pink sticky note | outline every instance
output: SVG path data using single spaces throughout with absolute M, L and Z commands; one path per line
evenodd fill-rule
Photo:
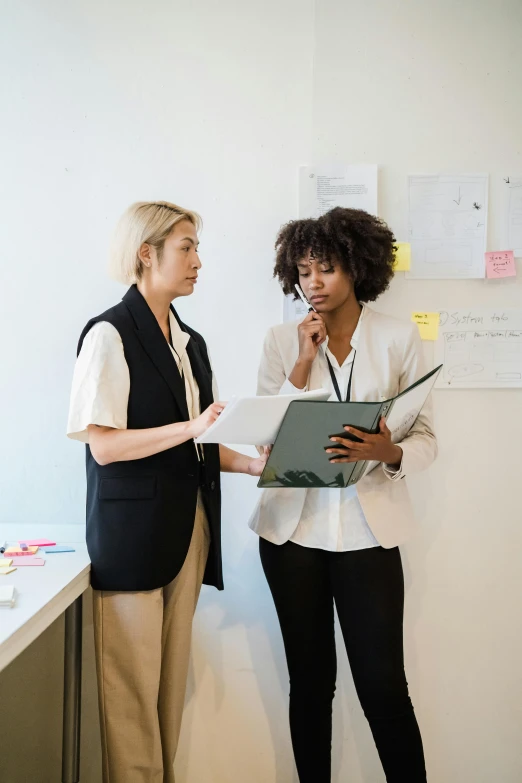
M 54 542 L 48 539 L 42 538 L 40 539 L 31 539 L 33 540 L 26 539 L 25 542 L 28 546 L 35 546 L 39 547 L 50 546 L 55 546 L 57 542 Z
M 487 278 L 492 279 L 516 276 L 516 268 L 514 256 L 514 252 L 510 250 L 511 251 L 494 251 L 485 253 L 486 263 L 486 268 Z
M 43 566 L 45 563 L 45 559 L 38 557 L 33 557 L 28 556 L 24 557 L 16 557 L 12 558 L 12 567 L 27 566 Z

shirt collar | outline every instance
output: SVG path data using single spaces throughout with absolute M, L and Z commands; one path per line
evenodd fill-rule
M 170 310 L 169 315 L 170 328 L 171 334 L 172 344 L 176 352 L 181 356 L 186 350 L 187 345 L 190 340 L 190 335 L 186 332 L 182 330 L 174 314 Z
M 363 318 L 365 309 L 363 305 L 360 315 L 356 328 L 352 336 L 351 340 L 351 344 L 354 349 L 357 349 L 358 343 L 360 337 L 361 325 Z

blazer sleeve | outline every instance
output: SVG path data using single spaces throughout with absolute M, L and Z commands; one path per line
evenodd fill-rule
M 410 474 L 421 471 L 429 467 L 436 458 L 438 453 L 438 446 L 433 424 L 433 402 L 430 394 L 421 412 L 412 428 L 403 440 L 399 444 L 403 451 L 403 456 L 399 470 L 393 470 L 383 464 L 384 472 L 390 480 L 397 481 Z M 399 382 L 399 392 L 403 391 L 425 375 L 427 371 L 425 365 L 422 345 L 417 326 L 412 324 L 409 336 L 405 345 Z
M 265 339 L 258 373 L 257 394 L 260 396 L 270 396 L 277 395 L 281 393 L 295 393 L 295 387 L 287 380 L 281 355 L 273 328 L 268 331 Z

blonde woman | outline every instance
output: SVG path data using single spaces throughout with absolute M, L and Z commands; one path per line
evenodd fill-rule
M 87 491 L 87 544 L 92 563 L 94 622 L 103 755 L 103 781 L 107 783 L 171 783 L 184 701 L 193 617 L 202 582 L 223 589 L 220 537 L 220 471 L 261 474 L 266 458 L 253 459 L 221 446 L 197 446 L 193 441 L 215 421 L 225 405 L 219 402 L 205 342 L 199 333 L 182 323 L 170 302 L 193 293 L 201 266 L 198 254 L 200 219 L 195 213 L 167 202 L 143 202 L 132 205 L 123 216 L 117 230 L 112 255 L 113 275 L 131 286 L 119 304 L 89 321 L 80 338 L 72 388 L 68 436 L 86 443 Z

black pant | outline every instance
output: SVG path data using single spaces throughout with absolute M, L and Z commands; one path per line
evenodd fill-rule
M 398 548 L 387 550 L 380 547 L 339 553 L 304 547 L 290 542 L 278 546 L 260 538 L 260 551 L 263 568 L 273 596 L 282 632 L 290 677 L 290 724 L 293 747 L 300 783 L 331 783 L 332 704 L 336 679 L 336 657 L 334 633 L 334 601 L 336 606 L 356 690 L 373 735 L 388 783 L 425 783 L 426 776 L 421 736 L 409 696 L 403 661 L 403 623 L 404 585 L 401 559 Z

